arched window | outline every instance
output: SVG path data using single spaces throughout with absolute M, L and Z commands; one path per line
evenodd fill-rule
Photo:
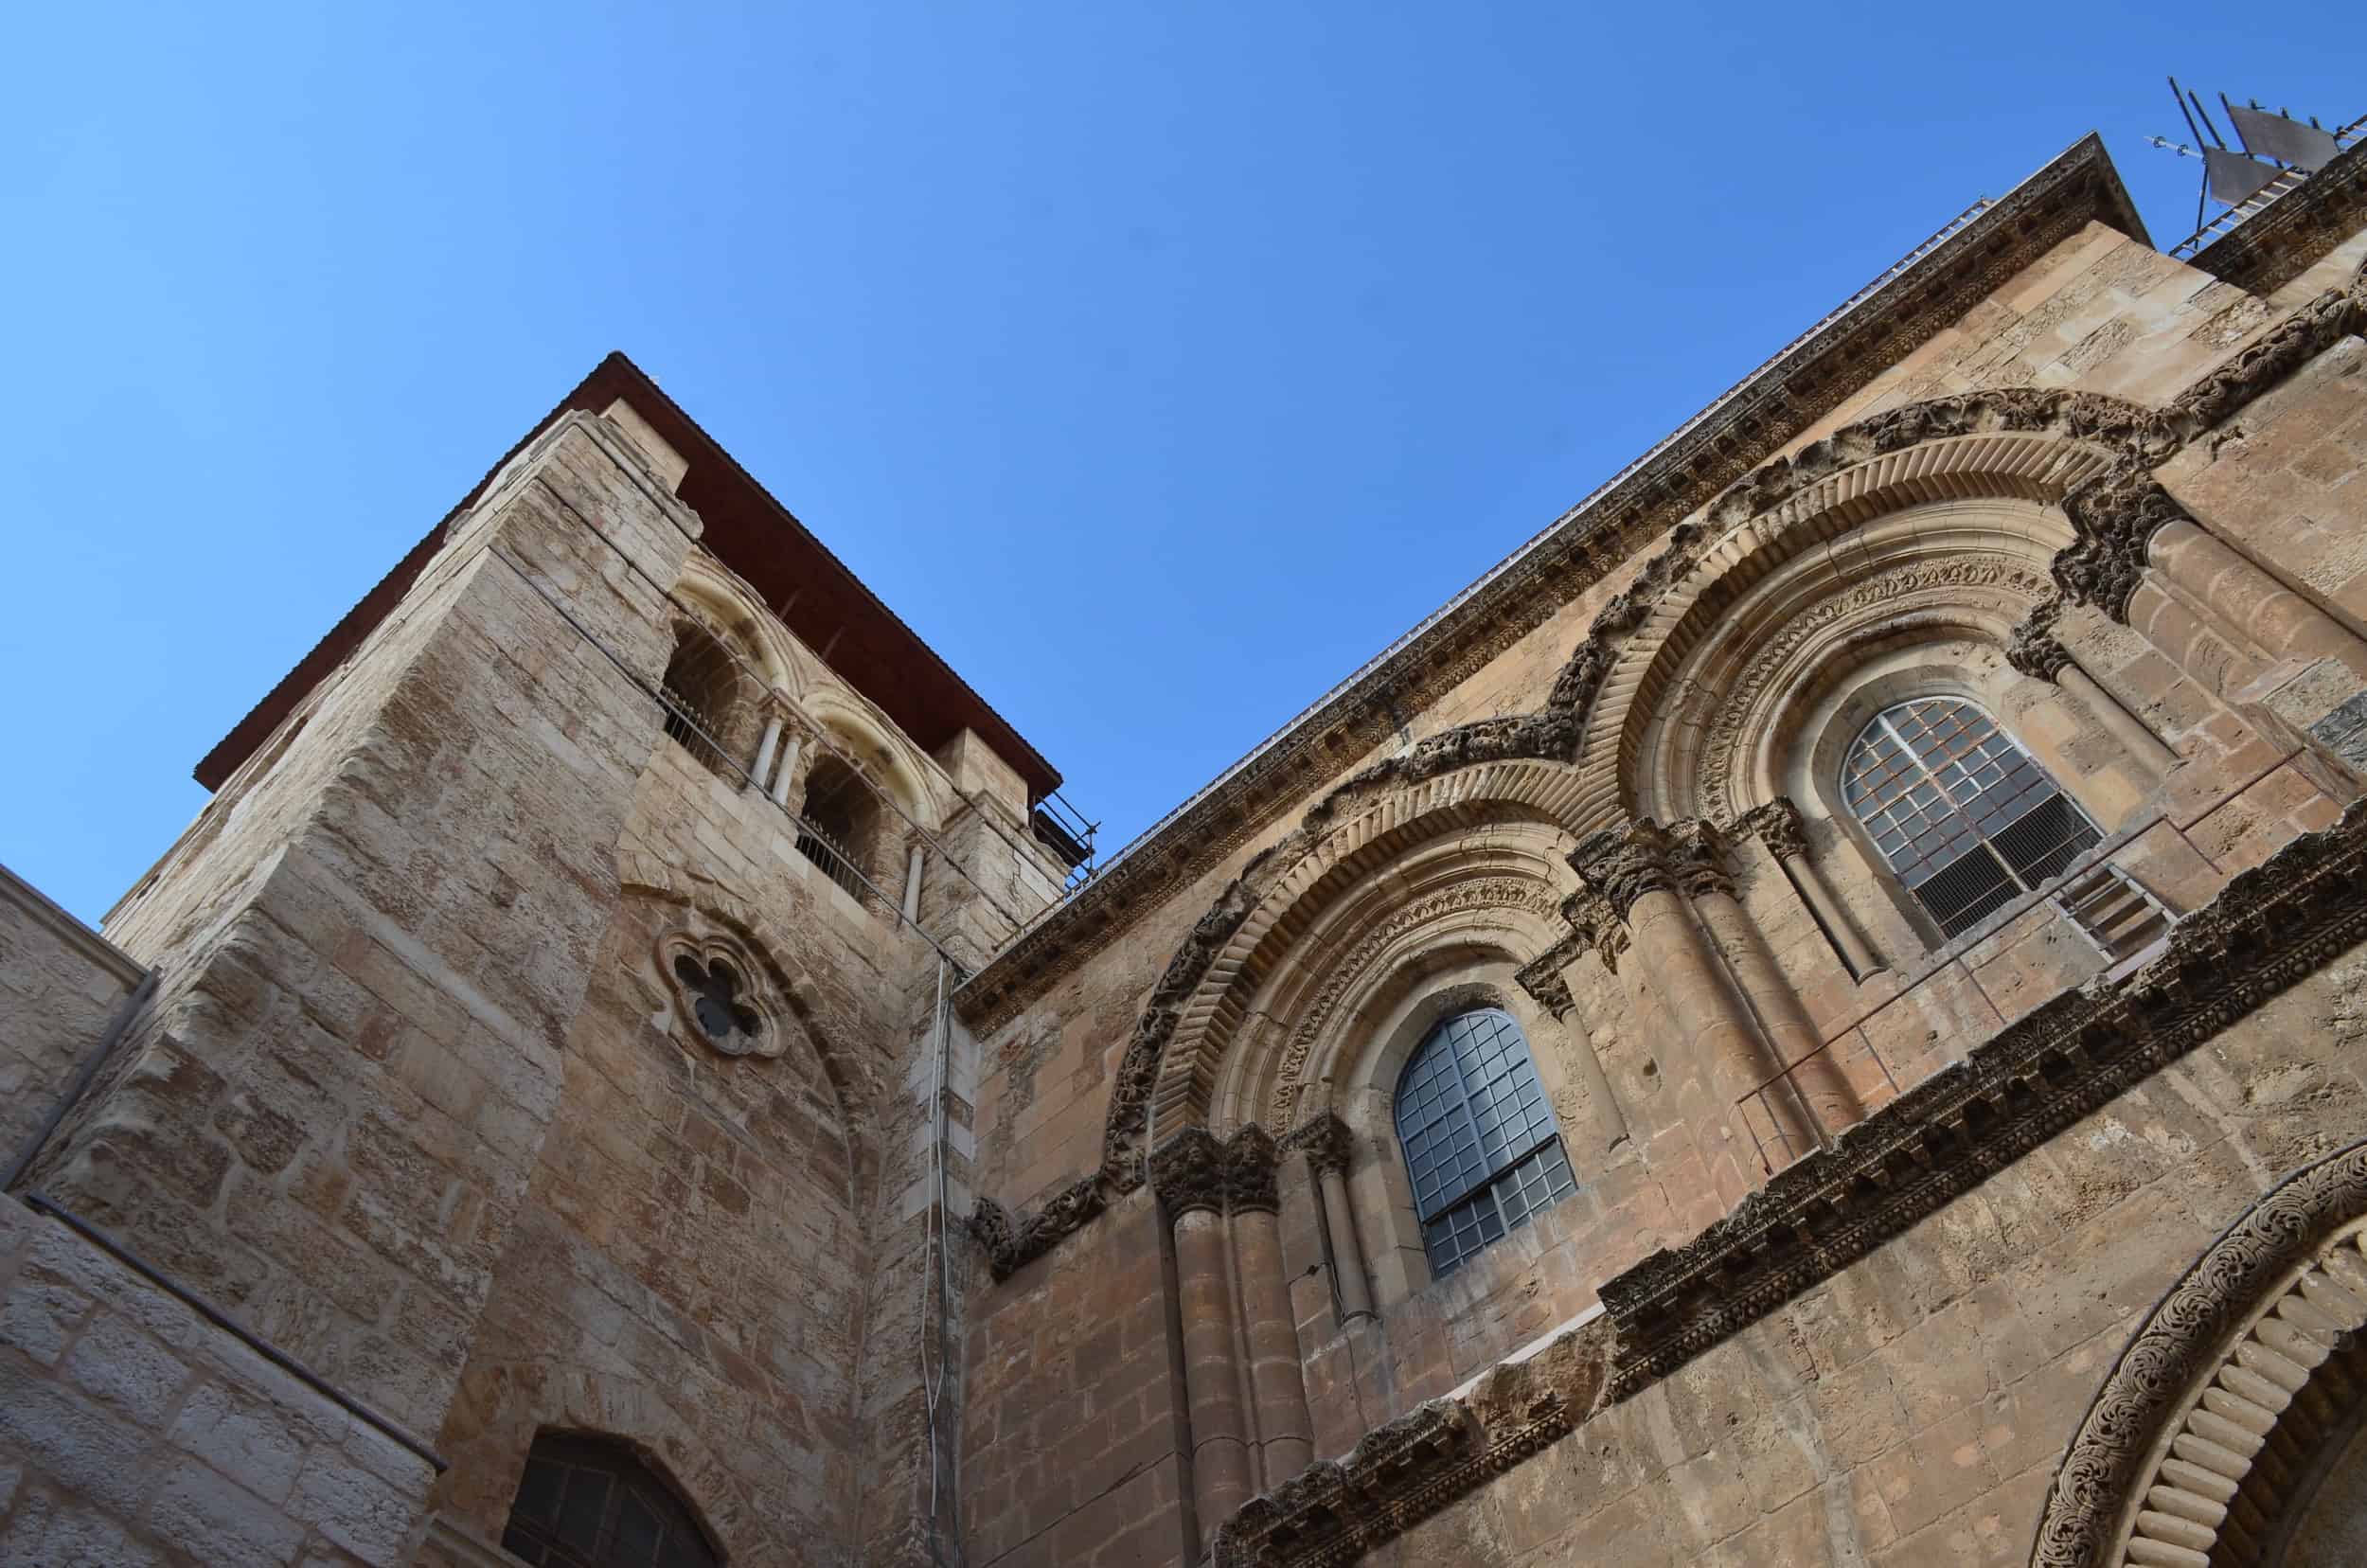
M 665 732 L 703 765 L 727 778 L 732 777 L 722 748 L 733 743 L 727 732 L 739 682 L 738 669 L 732 656 L 713 636 L 696 626 L 679 626 L 674 649 L 662 679 L 661 693 L 666 706 Z
M 809 775 L 800 817 L 803 824 L 795 846 L 859 902 L 865 898 L 863 877 L 871 876 L 873 839 L 877 836 L 881 809 L 870 785 L 838 757 L 826 755 L 817 759 Z
M 1433 1274 L 1439 1276 L 1577 1187 L 1518 1022 L 1499 1008 L 1481 1008 L 1458 1014 L 1433 1027 L 1398 1079 L 1394 1117 Z
M 1844 798 L 1891 867 L 1950 938 L 1965 932 L 2014 899 L 2058 876 L 2102 838 L 2099 830 L 2027 754 L 1973 704 L 1933 696 L 1902 703 L 1878 715 L 1851 746 L 1841 770 Z
M 719 1568 L 722 1560 L 681 1498 L 624 1443 L 591 1436 L 542 1434 L 535 1438 L 502 1541 L 502 1547 L 534 1568 Z

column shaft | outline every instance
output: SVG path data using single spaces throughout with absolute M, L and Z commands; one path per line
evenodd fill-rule
M 2163 583 L 2147 575 L 2131 595 L 2127 611 L 2128 624 L 2189 677 L 2215 697 L 2224 697 L 2250 683 L 2265 667 L 2257 653 L 2234 645 L 2196 614 Z
M 2273 659 L 2334 657 L 2367 674 L 2367 645 L 2326 613 L 2191 520 L 2181 518 L 2164 525 L 2153 536 L 2147 547 L 2148 563 L 2255 644 Z
M 908 921 L 916 921 L 917 916 L 925 854 L 923 846 L 917 844 L 910 846 L 901 906 L 903 917 Z
M 1883 966 L 1857 932 L 1809 856 L 1803 851 L 1780 855 L 1779 860 L 1808 910 L 1829 938 L 1837 953 L 1854 980 L 1860 980 Z
M 1270 1489 L 1304 1470 L 1313 1459 L 1312 1428 L 1297 1339 L 1285 1282 L 1279 1220 L 1272 1210 L 1250 1209 L 1235 1212 L 1232 1222 L 1259 1440 L 1259 1468 L 1264 1489 Z
M 2178 763 L 2178 754 L 2125 707 L 2075 662 L 2063 664 L 2055 676 L 2059 686 L 2080 699 L 2125 750 L 2163 769 Z
M 1828 1054 L 1815 1054 L 1823 1042 L 1793 989 L 1766 949 L 1753 921 L 1732 893 L 1716 887 L 1700 895 L 1695 902 L 1712 936 L 1725 955 L 1774 1058 L 1759 1077 L 1797 1064 L 1791 1079 L 1800 1096 L 1789 1095 L 1781 1085 L 1771 1087 L 1765 1096 L 1779 1127 L 1789 1137 L 1794 1132 L 1786 1118 L 1796 1114 L 1803 1096 L 1810 1113 L 1826 1133 L 1836 1132 L 1860 1118 L 1858 1098 Z M 1806 1153 L 1806 1147 L 1793 1147 L 1789 1153 Z
M 773 763 L 782 730 L 782 721 L 776 714 L 767 720 L 750 778 L 751 786 L 761 793 L 769 782 L 769 771 Z
M 1222 1218 L 1213 1210 L 1194 1207 L 1175 1219 L 1174 1229 L 1187 1404 L 1191 1434 L 1195 1503 L 1203 1534 L 1228 1519 L 1254 1492 L 1235 1349 L 1234 1315 Z
M 802 745 L 802 737 L 792 734 L 789 738 L 782 753 L 777 772 L 772 781 L 771 797 L 777 805 L 787 806 L 789 793 L 793 780 Z
M 1322 1171 L 1319 1184 L 1323 1217 L 1329 1242 L 1343 1321 L 1376 1316 L 1367 1270 L 1355 1228 L 1344 1170 L 1328 1167 Z

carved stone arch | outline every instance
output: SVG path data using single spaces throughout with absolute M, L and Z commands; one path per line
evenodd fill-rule
M 790 1537 L 766 1505 L 672 1403 L 679 1392 L 608 1369 L 594 1377 L 539 1361 L 472 1365 L 440 1444 L 454 1463 L 446 1484 L 448 1506 L 499 1535 L 532 1434 L 550 1429 L 620 1440 L 659 1470 L 729 1563 L 798 1561 L 810 1543 Z
M 799 698 L 812 679 L 801 649 L 751 586 L 710 553 L 695 548 L 688 556 L 675 589 L 675 597 L 705 619 L 732 650 L 747 662 L 751 672 L 765 687 Z
M 872 1120 L 878 1094 L 870 1073 L 822 1028 L 814 1015 L 814 991 L 800 972 L 791 971 L 779 955 L 792 950 L 782 932 L 749 905 L 711 882 L 647 856 L 628 852 L 618 857 L 622 891 L 697 911 L 738 935 L 784 998 L 805 1051 L 816 1064 L 850 1143 L 851 1183 L 871 1167 Z
M 1210 1084 L 1205 1119 L 1220 1129 L 1255 1120 L 1280 1136 L 1326 1101 L 1323 1089 L 1370 992 L 1412 954 L 1456 946 L 1500 953 L 1508 975 L 1550 949 L 1568 932 L 1558 911 L 1577 883 L 1565 860 L 1575 837 L 1554 824 L 1500 817 L 1474 839 L 1450 832 L 1392 857 L 1319 906 L 1292 912 L 1284 947 L 1258 963 L 1266 977 L 1244 1000 L 1241 1020 L 1226 1041 L 1179 1039 L 1170 1047 L 1168 1068 L 1180 1070 L 1185 1050 L 1219 1043 L 1223 1055 L 1212 1064 L 1197 1064 Z M 1167 1129 L 1170 1077 L 1163 1072 L 1157 1114 L 1162 1133 Z
M 1698 553 L 1687 571 L 1672 576 L 1611 665 L 1588 724 L 1589 805 L 1670 819 L 1705 813 L 1729 817 L 1757 801 L 1725 788 L 1737 740 L 1767 728 L 1736 722 L 1800 641 L 1842 619 L 1878 620 L 1900 609 L 1946 606 L 1953 589 L 2005 586 L 2017 608 L 2007 625 L 2050 593 L 2049 565 L 2077 537 L 2060 504 L 2069 490 L 2107 471 L 2112 453 L 2046 434 L 2006 432 L 1957 437 L 1889 452 L 1809 483 L 1768 509 L 1749 515 Z
M 2310 1500 L 2300 1482 L 2330 1437 L 2346 1435 L 2330 1417 L 2347 1404 L 2366 1359 L 2358 1332 L 2367 1322 L 2367 1141 L 2286 1178 L 2205 1250 L 2142 1323 L 2105 1381 L 2061 1462 L 2039 1517 L 2031 1559 L 2034 1568 L 2094 1568 L 2125 1561 L 2275 1565 L 2278 1533 Z
M 934 831 L 942 824 L 952 805 L 942 775 L 892 722 L 846 686 L 833 679 L 817 682 L 805 694 L 802 704 L 809 718 L 828 733 L 833 746 L 852 758 L 923 828 Z M 901 819 L 894 819 L 891 826 L 899 836 L 906 829 Z
M 1374 799 L 1365 810 L 1316 834 L 1301 833 L 1249 864 L 1185 939 L 1151 993 L 1115 1076 L 1106 1125 L 1102 1178 L 1127 1190 L 1138 1183 L 1144 1143 L 1155 1093 L 1161 1134 L 1205 1120 L 1216 1072 L 1254 994 L 1310 920 L 1359 883 L 1424 842 L 1498 823 L 1525 821 L 1566 831 L 1576 774 L 1566 766 L 1539 760 L 1486 764 L 1440 775 Z

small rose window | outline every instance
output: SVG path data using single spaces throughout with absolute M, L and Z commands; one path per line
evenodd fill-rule
M 682 934 L 661 942 L 658 955 L 662 970 L 673 984 L 677 1025 L 684 1035 L 728 1056 L 777 1056 L 783 1044 L 772 1021 L 774 1009 L 753 965 L 733 947 L 719 938 Z

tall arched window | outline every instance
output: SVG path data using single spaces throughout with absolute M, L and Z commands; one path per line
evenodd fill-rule
M 702 629 L 685 623 L 678 627 L 675 646 L 662 679 L 661 693 L 666 707 L 665 733 L 713 772 L 731 778 L 724 749 L 734 742 L 728 731 L 733 719 L 739 684 L 737 663 L 717 639 Z
M 545 1433 L 535 1438 L 501 1543 L 505 1550 L 536 1568 L 719 1568 L 722 1560 L 685 1504 L 627 1445 L 607 1438 Z
M 1851 746 L 1842 769 L 1843 797 L 1892 868 L 1949 938 L 1968 930 L 2001 907 L 2059 875 L 2102 838 L 2097 829 L 2034 759 L 1975 705 L 1956 698 L 1931 697 L 1904 702 L 1878 715 Z
M 1575 1191 L 1575 1182 L 1518 1022 L 1499 1008 L 1481 1008 L 1455 1015 L 1433 1028 L 1398 1079 L 1394 1117 L 1433 1274 L 1440 1277 L 1553 1203 Z

